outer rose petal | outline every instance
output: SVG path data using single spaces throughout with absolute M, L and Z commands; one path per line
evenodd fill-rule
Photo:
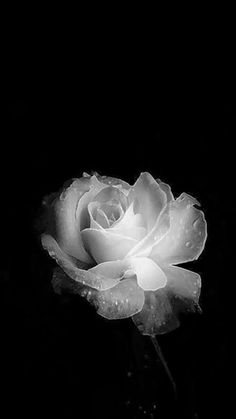
M 59 293 L 63 290 L 66 290 L 72 293 L 77 294 L 87 299 L 97 310 L 98 314 L 110 320 L 117 319 L 128 318 L 141 311 L 144 303 L 144 291 L 138 286 L 135 278 L 130 278 L 122 281 L 109 290 L 99 291 L 71 280 L 59 267 L 54 273 L 52 282 L 55 292 Z
M 135 247 L 131 249 L 127 256 L 128 257 L 148 257 L 152 250 L 153 246 L 165 236 L 170 227 L 169 204 L 167 204 L 158 217 L 153 227 L 149 233 L 140 241 L 139 241 Z
M 56 237 L 61 247 L 65 252 L 82 261 L 88 263 L 93 262 L 90 256 L 84 249 L 80 234 L 80 230 L 83 224 L 86 220 L 87 203 L 105 186 L 96 180 L 95 176 L 88 180 L 84 179 L 78 179 L 73 182 L 70 187 L 65 190 L 55 204 L 56 230 Z
M 60 248 L 58 244 L 53 237 L 49 235 L 43 234 L 41 237 L 42 245 L 57 262 L 58 264 L 71 279 L 77 283 L 81 285 L 86 285 L 95 289 L 100 290 L 105 290 L 110 288 L 117 284 L 121 280 L 115 277 L 105 276 L 97 271 L 79 269 L 68 255 Z
M 163 288 L 156 291 L 145 291 L 145 302 L 142 311 L 132 317 L 135 324 L 139 329 L 142 334 L 146 335 L 150 335 L 163 334 L 171 331 L 177 328 L 180 324 L 173 310 L 169 296 L 165 288 Z
M 194 198 L 187 194 L 183 193 L 178 199 L 170 204 L 170 228 L 167 234 L 154 246 L 150 255 L 152 259 L 157 261 L 161 260 L 168 264 L 179 264 L 197 259 L 202 252 L 204 247 L 207 235 L 207 230 L 206 223 L 203 212 L 192 206 L 199 203 Z
M 75 217 L 76 208 L 78 202 L 81 198 L 90 188 L 89 183 L 84 180 L 76 179 L 69 187 L 62 192 L 58 199 L 54 201 L 54 218 L 56 229 L 55 236 L 63 250 L 72 256 L 78 258 L 83 261 L 88 263 L 91 262 L 91 258 L 84 249 L 79 237 L 77 225 Z
M 136 245 L 137 240 L 127 237 L 116 234 L 111 233 L 110 230 L 85 229 L 81 233 L 85 246 L 89 251 L 98 264 L 107 261 L 123 259 L 132 247 Z
M 145 303 L 142 311 L 133 317 L 134 322 L 143 334 L 148 335 L 163 334 L 173 330 L 179 326 L 179 322 L 177 317 L 179 313 L 186 310 L 191 311 L 199 310 L 198 302 L 200 293 L 201 279 L 197 273 L 177 267 L 162 265 L 161 267 L 167 278 L 167 283 L 165 288 L 154 291 L 145 292 Z
M 159 179 L 157 179 L 157 181 L 160 187 L 165 193 L 167 198 L 167 202 L 174 201 L 174 197 L 171 191 L 171 189 L 169 185 L 163 182 Z
M 141 311 L 144 303 L 144 291 L 138 286 L 135 278 L 131 278 L 120 281 L 117 285 L 110 289 L 105 291 L 93 293 L 90 300 L 89 292 L 85 293 L 88 300 L 94 304 L 97 309 L 98 314 L 108 319 L 117 319 L 128 318 Z
M 148 231 L 150 231 L 156 221 L 159 214 L 166 204 L 167 200 L 165 192 L 163 192 L 158 184 L 155 180 L 150 174 L 145 172 L 146 173 L 142 173 L 132 188 L 128 196 L 129 201 L 130 203 L 137 199 L 139 206 L 137 212 L 142 215 L 147 227 Z
M 184 298 L 192 300 L 196 303 L 198 303 L 201 287 L 201 278 L 199 274 L 195 272 L 182 268 L 176 266 L 162 265 L 161 264 L 161 268 L 165 274 L 167 278 L 167 288 L 177 297 Z

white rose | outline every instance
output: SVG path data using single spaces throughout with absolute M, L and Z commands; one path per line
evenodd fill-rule
M 197 273 L 175 266 L 198 258 L 204 247 L 207 234 L 204 214 L 193 205 L 199 205 L 196 199 L 185 193 L 174 199 L 169 186 L 155 179 L 148 173 L 141 173 L 136 183 L 132 186 L 118 179 L 84 174 L 82 178 L 75 179 L 69 187 L 63 189 L 62 193 L 54 194 L 44 200 L 44 206 L 46 211 L 44 232 L 41 237 L 42 245 L 57 262 L 62 269 L 55 271 L 53 281 L 55 290 L 66 288 L 87 298 L 96 308 L 99 314 L 109 319 L 132 318 L 143 334 L 150 335 L 165 333 L 180 325 L 177 317 L 180 310 L 194 310 L 198 305 L 201 283 L 201 278 Z

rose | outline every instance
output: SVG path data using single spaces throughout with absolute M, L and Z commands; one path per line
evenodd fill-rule
M 199 204 L 197 200 L 185 193 L 174 199 L 170 187 L 161 181 L 157 181 L 148 173 L 142 173 L 133 186 L 119 179 L 96 175 L 91 176 L 85 173 L 82 178 L 76 179 L 59 193 L 53 194 L 44 200 L 45 215 L 44 220 L 44 231 L 41 237 L 42 245 L 57 262 L 60 268 L 55 270 L 53 281 L 54 289 L 59 292 L 65 288 L 84 297 L 95 306 L 100 315 L 109 319 L 120 319 L 132 316 L 134 322 L 143 334 L 150 335 L 165 333 L 179 326 L 178 313 L 184 310 L 194 310 L 199 307 L 198 303 L 201 285 L 201 279 L 198 274 L 174 265 L 197 259 L 203 250 L 207 235 L 204 214 L 194 206 Z

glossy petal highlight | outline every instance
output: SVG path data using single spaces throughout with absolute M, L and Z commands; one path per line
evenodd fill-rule
M 165 287 L 167 280 L 165 274 L 159 266 L 150 259 L 142 257 L 132 258 L 130 261 L 130 269 L 133 270 L 137 277 L 138 284 L 142 289 L 146 291 L 151 290 L 155 290 Z

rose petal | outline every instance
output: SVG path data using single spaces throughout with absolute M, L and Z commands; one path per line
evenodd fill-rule
M 142 215 L 147 227 L 148 231 L 150 231 L 157 219 L 163 208 L 166 204 L 167 200 L 166 195 L 155 180 L 150 174 L 145 172 L 146 173 L 142 173 L 129 193 L 128 198 L 130 203 L 137 200 L 139 207 L 137 211 L 139 213 Z
M 56 238 L 61 248 L 70 255 L 84 262 L 89 263 L 93 262 L 90 256 L 84 249 L 80 234 L 81 227 L 85 221 L 85 217 L 87 210 L 87 204 L 93 197 L 96 194 L 105 186 L 96 180 L 95 176 L 90 179 L 77 179 L 65 190 L 56 201 L 54 206 L 55 210 L 56 232 Z
M 127 198 L 125 195 L 119 188 L 105 185 L 100 192 L 96 194 L 94 201 L 101 203 L 110 204 L 116 204 L 121 205 L 124 211 L 127 209 L 127 202 L 128 204 Z
M 138 286 L 135 278 L 130 278 L 122 281 L 109 290 L 99 291 L 87 286 L 84 286 L 70 279 L 65 273 L 57 269 L 54 273 L 52 282 L 55 292 L 60 293 L 64 290 L 77 294 L 87 299 L 89 303 L 96 307 L 98 314 L 110 320 L 128 318 L 141 311 L 144 303 L 144 291 Z
M 86 248 L 91 254 L 96 261 L 98 263 L 115 260 L 123 259 L 132 247 L 136 245 L 137 241 L 131 238 L 112 233 L 108 230 L 85 229 L 81 233 L 84 244 Z
M 90 218 L 90 228 L 99 229 L 101 229 L 109 227 L 109 221 L 105 213 L 99 208 L 100 204 L 99 202 L 93 201 L 88 204 L 88 211 Z
M 101 263 L 90 269 L 88 270 L 91 272 L 97 275 L 107 278 L 113 278 L 117 279 L 117 278 L 121 279 L 123 278 L 125 273 L 129 267 L 129 265 L 125 258 L 122 260 L 110 261 Z
M 96 216 L 96 220 L 94 220 L 98 223 L 97 224 L 103 228 L 109 228 L 109 221 L 106 215 L 103 210 L 99 209 L 98 208 Z M 89 226 L 92 228 L 92 225 Z
M 165 288 L 163 288 L 156 291 L 145 291 L 145 302 L 141 311 L 133 316 L 132 319 L 142 334 L 154 336 L 158 334 L 163 334 L 171 331 L 177 328 L 180 324 L 178 319 L 173 311 L 173 308 L 167 292 Z
M 165 192 L 167 198 L 167 202 L 170 202 L 174 200 L 174 197 L 171 191 L 171 189 L 169 185 L 163 182 L 159 179 L 157 179 L 157 181 L 160 187 L 163 191 L 164 192 Z
M 130 269 L 133 270 L 137 277 L 137 281 L 139 286 L 144 290 L 156 290 L 165 287 L 167 281 L 166 276 L 160 267 L 154 262 L 148 258 L 141 257 L 139 258 L 132 258 L 130 261 Z
M 151 230 L 142 240 L 138 242 L 136 246 L 131 249 L 127 256 L 128 257 L 148 257 L 150 254 L 154 245 L 160 241 L 164 237 L 168 231 L 170 227 L 169 204 L 167 204 L 162 211 L 159 216 L 156 222 Z
M 53 237 L 49 235 L 43 234 L 41 237 L 42 246 L 49 252 L 50 256 L 56 260 L 58 264 L 72 280 L 82 285 L 86 285 L 95 289 L 100 290 L 105 290 L 110 288 L 117 284 L 121 280 L 118 278 L 105 276 L 97 271 L 93 271 L 89 270 L 79 269 L 68 255 L 60 248 L 58 244 Z
M 207 235 L 207 230 L 206 223 L 203 212 L 193 207 L 194 204 L 198 204 L 197 200 L 183 192 L 179 198 L 170 205 L 170 228 L 167 234 L 154 246 L 150 255 L 151 258 L 156 261 L 161 260 L 168 264 L 176 264 L 191 261 L 197 259 L 203 250 Z
M 180 298 L 184 298 L 192 300 L 197 303 L 199 299 L 201 287 L 201 276 L 197 273 L 180 267 L 167 265 L 164 265 L 160 265 L 167 278 L 167 287 L 175 296 L 179 296 Z
M 76 218 L 79 228 L 80 231 L 89 226 L 89 219 L 88 206 L 101 191 L 106 188 L 106 185 L 105 185 L 98 181 L 96 177 L 92 176 L 90 179 L 90 187 L 89 191 L 85 194 L 83 196 L 78 203 L 76 210 Z
M 79 238 L 77 225 L 75 217 L 75 213 L 78 202 L 81 198 L 89 189 L 89 183 L 80 181 L 80 179 L 76 179 L 66 190 L 64 190 L 61 194 L 54 202 L 54 212 L 53 216 L 55 221 L 56 227 L 56 231 L 55 236 L 63 250 L 69 254 L 87 263 L 91 262 L 91 258 L 85 251 Z
M 131 187 L 128 183 L 122 180 L 116 178 L 104 176 L 101 176 L 97 174 L 97 177 L 99 181 L 107 185 L 110 185 L 118 188 L 119 189 L 126 195 L 128 194 Z
M 197 273 L 174 266 L 161 265 L 161 269 L 165 274 L 167 279 L 167 283 L 165 287 L 156 291 L 145 291 L 145 303 L 141 312 L 133 317 L 133 321 L 143 334 L 148 335 L 163 334 L 173 330 L 179 326 L 178 316 L 180 312 L 189 311 L 194 311 L 199 310 L 198 302 L 200 293 L 201 283 L 201 278 Z
M 128 318 L 142 310 L 144 302 L 144 291 L 138 286 L 135 278 L 129 278 L 122 281 L 111 289 L 104 291 L 91 294 L 88 299 L 97 309 L 98 314 L 108 319 L 117 319 Z
M 125 236 L 130 237 L 137 240 L 141 240 L 146 234 L 146 230 L 143 226 L 143 220 L 141 214 L 135 214 L 133 208 L 133 203 L 132 203 L 127 210 L 124 215 L 121 219 L 113 223 L 112 227 L 110 229 L 111 232 L 115 234 L 119 234 Z

